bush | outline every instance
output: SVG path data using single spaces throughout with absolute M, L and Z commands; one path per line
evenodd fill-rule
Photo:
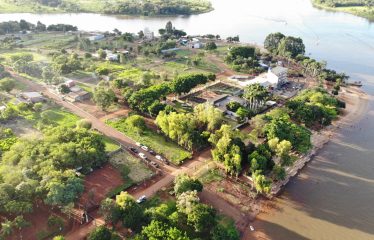
M 92 128 L 92 122 L 86 119 L 83 119 L 78 121 L 77 122 L 76 124 L 77 128 L 84 128 L 88 130 Z

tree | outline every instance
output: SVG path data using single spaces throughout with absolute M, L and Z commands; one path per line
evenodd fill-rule
M 122 216 L 123 225 L 128 228 L 130 228 L 136 231 L 141 229 L 141 224 L 143 221 L 144 216 L 142 215 L 144 214 L 142 208 L 136 202 L 133 197 L 126 192 L 121 192 L 120 194 L 116 196 L 116 202 L 120 207 L 123 213 Z
M 38 21 L 36 26 L 36 30 L 40 32 L 46 31 L 46 27 L 47 28 L 45 24 L 44 24 L 39 21 Z
M 16 85 L 16 83 L 14 79 L 10 78 L 6 77 L 8 78 L 4 78 L 0 80 L 0 90 L 4 91 L 9 93 Z
M 215 132 L 215 133 L 210 135 L 209 140 L 213 145 L 214 147 L 212 151 L 213 160 L 221 162 L 224 164 L 226 172 L 233 175 L 234 174 L 238 175 L 242 168 L 243 154 L 245 150 L 244 144 L 241 139 L 237 137 L 240 134 L 236 131 L 233 131 L 230 126 L 226 125 L 222 125 L 220 129 Z
M 302 54 L 302 55 L 305 54 L 305 46 L 302 39 L 301 38 L 297 38 L 290 36 L 286 36 L 288 37 L 283 38 L 279 44 L 278 49 L 278 54 L 285 57 L 290 58 L 295 58 L 297 55 Z
M 91 231 L 88 237 L 88 240 L 111 240 L 112 238 L 112 234 L 110 230 L 104 226 L 100 226 Z
M 273 172 L 274 179 L 278 181 L 280 180 L 284 180 L 286 176 L 286 173 L 284 167 L 283 167 L 279 165 L 275 165 L 273 168 L 272 172 Z
M 252 176 L 253 182 L 256 189 L 257 193 L 261 193 L 266 194 L 270 193 L 271 189 L 271 184 L 272 184 L 271 180 L 267 178 L 262 174 L 261 175 L 261 171 L 257 171 L 252 174 Z
M 207 205 L 199 203 L 194 206 L 193 210 L 188 214 L 187 215 L 187 223 L 192 226 L 193 226 L 195 231 L 200 232 L 204 232 L 208 234 L 209 234 L 211 230 L 216 224 L 216 214 L 215 210 L 211 207 Z
M 174 192 L 178 195 L 184 192 L 191 191 L 195 191 L 201 192 L 203 188 L 203 186 L 201 182 L 197 179 L 192 178 L 190 177 L 186 174 L 181 174 L 177 176 L 174 181 Z
M 136 131 L 139 135 L 140 134 L 146 130 L 147 130 L 147 128 L 144 117 L 143 117 L 139 115 L 132 115 L 127 118 L 125 122 L 127 128 L 130 130 Z
M 253 102 L 253 100 L 262 101 L 266 100 L 266 99 L 269 95 L 269 94 L 266 88 L 261 85 L 257 83 L 249 85 L 245 88 L 243 97 L 248 100 L 248 101 Z
M 102 86 L 96 86 L 93 93 L 93 99 L 96 104 L 101 107 L 101 109 L 105 111 L 108 107 L 109 107 L 115 102 L 116 98 L 114 91 L 108 87 Z
M 106 198 L 101 202 L 99 211 L 102 216 L 103 214 L 104 220 L 105 218 L 106 223 L 111 223 L 115 225 L 117 222 L 121 220 L 122 212 L 120 206 L 114 201 L 112 199 Z
M 90 120 L 84 119 L 80 119 L 82 120 L 78 120 L 76 124 L 77 128 L 83 128 L 88 130 L 92 128 L 92 122 Z
M 106 50 L 105 52 L 103 49 L 99 49 L 98 52 L 99 58 L 101 59 L 105 59 L 107 56 Z
M 171 21 L 168 21 L 165 27 L 165 30 L 167 34 L 172 34 L 173 32 L 173 26 Z
M 23 216 L 17 216 L 13 221 L 13 223 L 14 227 L 18 228 L 20 230 L 23 228 L 27 227 L 31 225 L 31 223 L 25 220 Z
M 58 89 L 60 93 L 64 94 L 68 94 L 70 92 L 70 88 L 66 85 L 65 84 L 61 84 Z
M 239 232 L 238 232 L 233 223 L 231 223 L 227 226 L 223 226 L 222 224 L 217 224 L 215 228 L 212 231 L 212 240 L 239 240 L 240 238 Z
M 1 231 L 2 235 L 6 237 L 7 236 L 11 235 L 13 231 L 13 229 L 12 222 L 8 220 L 5 220 L 5 221 L 1 223 Z
M 267 36 L 265 40 L 264 45 L 265 49 L 269 50 L 268 51 L 273 53 L 276 54 L 278 50 L 279 45 L 282 39 L 286 37 L 286 36 L 279 32 L 275 33 L 272 33 Z
M 144 227 L 141 233 L 141 235 L 144 239 L 151 240 L 189 240 L 185 233 L 174 227 L 172 227 L 166 224 L 156 220 L 153 220 L 148 226 Z
M 184 192 L 177 196 L 177 207 L 178 211 L 187 215 L 189 215 L 194 209 L 197 204 L 199 204 L 200 200 L 197 194 L 197 193 L 196 189 L 195 191 L 190 191 Z
M 208 50 L 208 51 L 217 49 L 217 46 L 215 42 L 211 41 L 209 42 L 207 42 L 205 46 L 205 49 Z

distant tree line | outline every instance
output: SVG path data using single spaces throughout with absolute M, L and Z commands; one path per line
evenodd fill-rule
M 76 31 L 79 29 L 75 26 L 74 26 L 67 24 L 54 24 L 47 26 L 44 24 L 38 21 L 36 25 L 31 23 L 24 20 L 20 20 L 19 22 L 17 21 L 13 21 L 1 22 L 0 25 L 0 35 L 18 33 L 18 32 L 31 31 L 37 31 L 41 32 L 46 31 L 60 31 L 64 32 L 71 31 Z

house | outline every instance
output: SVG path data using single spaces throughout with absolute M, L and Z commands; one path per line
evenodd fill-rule
M 75 81 L 67 78 L 65 78 L 66 82 L 65 80 L 65 85 L 69 88 L 70 88 L 75 86 Z
M 147 28 L 145 28 L 143 32 L 144 34 L 144 38 L 147 40 L 153 40 L 154 38 L 154 32 L 151 31 Z
M 105 50 L 106 54 L 107 54 L 106 59 L 106 60 L 111 61 L 118 61 L 119 59 L 119 58 L 118 54 L 114 53 L 113 52 L 109 50 Z
M 199 39 L 195 38 L 194 38 L 188 43 L 188 47 L 192 48 L 197 49 L 203 48 L 203 44 Z
M 228 80 L 240 86 L 245 87 L 257 83 L 264 87 L 271 88 L 276 89 L 274 88 L 279 88 L 281 87 L 288 82 L 287 75 L 288 69 L 283 67 L 278 66 L 278 67 L 273 68 L 269 68 L 267 73 L 264 73 L 256 77 L 250 76 L 239 75 L 231 76 Z
M 36 92 L 24 92 L 19 95 L 22 100 L 24 100 L 29 103 L 33 103 L 44 102 L 45 100 L 45 99 L 40 93 Z
M 71 102 L 75 102 L 82 101 L 90 99 L 90 93 L 86 92 L 88 91 L 80 90 L 82 91 L 74 92 L 73 91 L 69 93 L 64 97 L 67 101 Z
M 101 34 L 97 34 L 99 35 L 94 35 L 87 38 L 91 41 L 97 41 L 101 40 L 105 38 L 105 35 Z

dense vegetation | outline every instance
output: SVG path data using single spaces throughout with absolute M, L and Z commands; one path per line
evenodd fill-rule
M 131 0 L 120 0 L 106 1 L 94 0 L 90 1 L 78 0 L 76 1 L 70 0 L 14 0 L 10 1 L 6 0 L 1 0 L 0 5 L 4 7 L 3 12 L 29 12 L 92 12 L 110 14 L 141 15 L 147 16 L 150 15 L 188 15 L 201 13 L 209 11 L 213 8 L 208 0 L 147 0 L 143 1 Z
M 239 46 L 237 47 L 231 47 L 225 59 L 226 62 L 231 65 L 232 68 L 236 71 L 241 71 L 253 74 L 262 72 L 263 70 L 259 65 L 259 63 L 257 59 L 256 50 L 254 47 L 246 46 Z
M 128 194 L 124 192 L 117 196 L 115 202 L 111 199 L 106 199 L 102 202 L 100 211 L 104 216 L 107 223 L 115 224 L 120 222 L 126 227 L 131 229 L 137 233 L 134 239 L 139 240 L 153 239 L 164 240 L 175 240 L 204 239 L 219 240 L 223 239 L 228 240 L 235 240 L 239 239 L 239 235 L 233 223 L 225 224 L 219 222 L 220 218 L 213 208 L 200 202 L 196 191 L 202 191 L 202 185 L 198 180 L 190 178 L 186 174 L 175 178 L 176 201 L 169 201 L 149 207 L 143 208 Z M 106 235 L 111 236 L 110 231 L 101 229 Z
M 21 139 L 16 143 L 12 145 L 8 151 L 4 152 L 0 164 L 0 185 L 1 207 L 0 211 L 13 214 L 22 214 L 32 211 L 33 200 L 38 199 L 42 199 L 48 204 L 52 205 L 65 206 L 75 201 L 78 196 L 83 190 L 83 180 L 76 175 L 75 169 L 81 169 L 82 173 L 87 173 L 100 166 L 107 160 L 105 152 L 105 146 L 100 135 L 84 128 L 74 129 L 66 127 L 56 127 L 45 130 L 43 139 Z

